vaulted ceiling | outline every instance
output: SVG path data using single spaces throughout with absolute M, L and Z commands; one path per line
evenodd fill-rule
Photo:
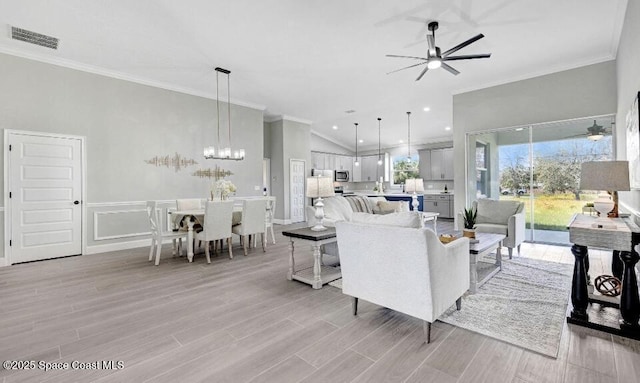
M 577 0 L 433 0 L 429 1 L 355 0 L 302 1 L 298 0 L 121 0 L 99 1 L 75 0 L 0 0 L 0 22 L 7 31 L 14 26 L 60 38 L 59 50 L 52 50 L 9 39 L 9 31 L 0 36 L 0 51 L 207 97 L 215 97 L 215 66 L 231 70 L 231 96 L 234 101 L 250 105 L 264 106 L 266 118 L 283 115 L 310 121 L 314 132 L 350 147 L 354 146 L 354 123 L 358 121 L 364 148 L 377 146 L 377 117 L 382 117 L 382 146 L 393 146 L 406 137 L 407 111 L 411 111 L 412 142 L 440 141 L 452 135 L 452 101 L 452 94 L 609 60 L 615 58 L 627 1 Z M 430 70 L 420 81 L 415 81 L 422 67 L 386 74 L 416 61 L 384 57 L 388 54 L 424 56 L 427 50 L 427 21 L 439 20 L 436 43 L 444 50 L 482 32 L 485 37 L 455 54 L 493 53 L 490 59 L 457 61 L 450 64 L 462 73 L 456 77 L 441 69 Z

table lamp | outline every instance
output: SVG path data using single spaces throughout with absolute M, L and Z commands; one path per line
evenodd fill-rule
M 629 166 L 628 161 L 595 161 L 591 162 L 584 162 L 581 166 L 580 190 L 606 191 L 610 194 L 600 193 L 594 203 L 594 207 L 601 218 L 605 217 L 614 218 L 618 217 L 618 191 L 630 191 L 629 172 Z
M 417 179 L 405 179 L 405 192 L 412 193 L 412 206 L 414 211 L 418 211 L 419 203 L 416 192 L 424 192 L 424 186 L 423 179 L 419 178 Z
M 324 214 L 322 198 L 336 195 L 334 194 L 333 177 L 317 176 L 307 178 L 307 185 L 306 196 L 312 198 L 317 198 L 314 205 L 316 209 L 315 216 L 317 224 L 310 229 L 314 231 L 322 231 L 327 229 L 323 224 Z

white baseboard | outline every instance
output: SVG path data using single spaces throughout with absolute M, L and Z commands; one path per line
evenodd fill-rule
M 292 221 L 290 220 L 285 219 L 285 220 L 280 219 L 276 219 L 274 218 L 273 222 L 275 223 L 273 224 L 283 225 L 287 225 L 292 224 Z
M 150 239 L 145 239 L 143 240 L 131 241 L 108 244 L 88 246 L 85 255 L 97 254 L 107 252 L 124 250 L 136 248 L 141 247 L 150 247 Z

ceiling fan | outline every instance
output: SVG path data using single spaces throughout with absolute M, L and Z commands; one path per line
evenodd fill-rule
M 387 73 L 388 74 L 398 72 L 398 71 L 422 65 L 426 65 L 415 81 L 419 81 L 429 69 L 435 69 L 440 67 L 455 75 L 461 73 L 449 65 L 444 61 L 464 60 L 468 59 L 489 58 L 491 54 L 462 55 L 460 56 L 449 56 L 453 53 L 471 44 L 484 37 L 484 34 L 479 34 L 467 40 L 444 52 L 441 52 L 441 49 L 435 45 L 435 32 L 439 26 L 438 22 L 434 21 L 428 24 L 428 29 L 432 33 L 426 35 L 428 46 L 427 57 L 406 56 L 398 55 L 386 55 L 387 57 L 400 58 L 407 58 L 421 60 L 421 62 Z
M 601 139 L 606 135 L 610 135 L 613 129 L 614 122 L 610 128 L 606 128 L 602 126 L 597 124 L 595 119 L 592 126 L 586 128 L 587 132 L 567 137 L 566 138 L 582 138 L 586 137 L 588 139 L 592 141 L 597 141 Z
M 598 125 L 594 119 L 593 125 L 587 128 L 587 138 L 592 141 L 597 141 L 604 137 L 605 134 L 609 134 L 611 132 L 606 130 L 603 126 Z

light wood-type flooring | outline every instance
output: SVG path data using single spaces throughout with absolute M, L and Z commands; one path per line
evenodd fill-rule
M 570 326 L 565 328 L 558 360 L 549 358 L 472 332 L 439 322 L 434 324 L 431 344 L 424 344 L 420 321 L 361 300 L 358 317 L 351 315 L 350 299 L 331 285 L 315 291 L 305 284 L 286 280 L 288 264 L 288 242 L 278 231 L 276 245 L 268 245 L 266 254 L 255 248 L 245 258 L 238 247 L 232 260 L 224 253 L 212 258 L 212 264 L 206 264 L 204 255 L 197 255 L 191 265 L 182 257 L 172 258 L 169 244 L 163 247 L 163 257 L 158 267 L 147 261 L 148 248 L 144 248 L 16 265 L 0 269 L 0 359 L 66 362 L 122 361 L 125 368 L 110 370 L 0 371 L 0 382 L 217 382 L 530 382 L 640 382 L 640 343 L 598 332 Z M 521 255 L 572 264 L 573 258 L 568 247 L 525 244 Z M 592 252 L 591 268 L 608 268 L 607 252 Z M 311 256 L 299 255 L 297 259 L 311 264 Z

